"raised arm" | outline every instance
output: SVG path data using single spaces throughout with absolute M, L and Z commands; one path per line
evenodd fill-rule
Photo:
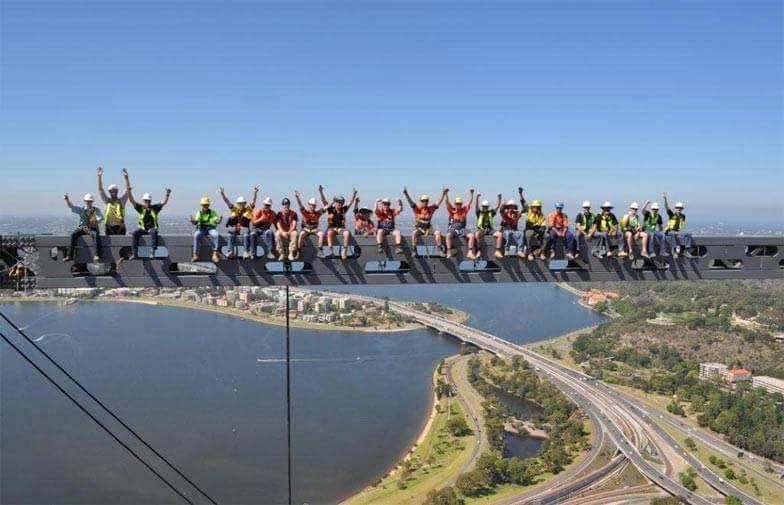
M 449 198 L 449 191 L 447 188 L 445 195 L 446 195 L 445 198 L 446 205 L 448 209 L 452 209 L 453 207 L 453 206 Z M 470 203 L 469 206 L 470 208 Z
M 171 190 L 170 188 L 165 188 L 164 197 L 161 201 L 160 204 L 161 208 L 165 207 L 168 203 L 170 198 Z M 130 192 L 129 194 L 129 201 L 130 199 Z
M 523 212 L 527 212 L 527 205 L 524 196 L 524 189 L 521 185 L 521 187 L 518 187 L 518 192 L 521 205 L 521 209 Z
M 481 193 L 477 193 L 476 195 L 475 206 L 475 212 L 478 214 L 480 211 L 480 207 Z
M 318 187 L 318 191 L 323 207 L 328 207 L 329 203 L 325 195 L 323 185 L 319 185 Z
M 104 190 L 102 178 L 104 171 L 103 167 L 99 166 L 96 171 L 97 175 L 97 187 L 99 196 L 104 203 L 107 203 L 109 199 L 105 191 Z
M 642 209 L 643 213 L 647 212 L 648 210 L 648 208 L 651 203 L 651 201 L 650 200 L 646 200 Z
M 446 197 L 449 190 L 447 187 L 444 187 L 441 194 L 439 199 L 436 204 L 436 207 L 440 207 L 444 201 Z
M 305 210 L 304 206 L 301 199 L 301 195 L 299 191 L 295 190 L 294 194 L 295 196 L 295 198 L 301 211 Z
M 663 193 L 663 198 L 665 209 L 668 212 L 666 213 L 670 213 L 672 212 L 670 206 L 669 208 L 668 195 L 665 191 L 665 193 Z
M 259 191 L 259 186 L 257 185 L 253 188 L 254 190 L 252 200 L 250 206 L 253 208 L 255 208 Z
M 64 199 L 66 204 L 71 211 L 74 211 L 75 207 L 70 200 L 68 193 L 67 192 L 64 196 Z
M 130 182 L 128 173 L 125 168 L 121 171 L 125 182 L 125 190 L 128 197 L 128 200 L 134 208 L 137 204 L 132 194 L 132 188 Z
M 497 213 L 500 209 L 502 205 L 502 195 L 500 192 L 497 196 L 497 204 L 495 208 L 495 210 Z
M 223 187 L 220 187 L 219 190 L 220 195 L 225 203 L 229 209 L 232 209 L 234 205 L 232 203 L 228 197 L 226 196 L 225 191 Z
M 403 189 L 403 194 L 407 200 L 410 206 L 413 207 L 416 205 L 412 198 L 410 196 L 408 192 L 407 187 L 404 186 Z M 400 198 L 399 201 L 401 201 Z
M 354 203 L 358 201 L 357 196 L 357 189 L 353 187 L 352 191 L 352 195 L 348 202 L 347 203 L 347 208 L 351 208 L 351 206 L 355 204 Z
M 474 198 L 474 193 L 475 191 L 472 187 L 469 192 L 469 199 L 467 203 L 467 207 L 470 211 L 470 209 L 473 204 Z
M 374 205 L 374 212 L 380 210 L 381 200 L 380 198 L 376 198 Z
M 398 198 L 398 215 L 402 213 L 404 209 L 403 200 Z

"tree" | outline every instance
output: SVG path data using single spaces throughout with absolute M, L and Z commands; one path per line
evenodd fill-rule
M 427 495 L 424 505 L 464 505 L 465 501 L 461 498 L 458 497 L 453 487 L 446 487 L 438 490 L 431 490 Z
M 489 487 L 492 487 L 505 481 L 505 465 L 500 453 L 495 451 L 494 451 L 481 454 L 476 463 L 476 469 L 480 471 Z
M 691 437 L 687 437 L 685 440 L 685 444 L 689 449 L 693 451 L 697 449 L 697 447 L 696 443 Z
M 737 497 L 733 495 L 727 495 L 725 498 L 725 505 L 742 505 L 742 501 Z
M 690 491 L 695 491 L 697 488 L 697 486 L 693 476 L 688 473 L 683 473 L 683 472 L 679 474 L 681 483 L 684 487 Z
M 730 468 L 725 471 L 725 476 L 728 480 L 732 480 L 736 479 L 736 475 L 733 469 L 731 468 Z
M 487 487 L 482 473 L 478 470 L 473 470 L 460 475 L 457 479 L 455 485 L 456 489 L 465 496 L 478 496 L 484 492 Z
M 461 416 L 456 416 L 449 419 L 447 423 L 447 428 L 453 436 L 460 437 L 468 435 L 472 432 L 465 420 L 465 418 Z

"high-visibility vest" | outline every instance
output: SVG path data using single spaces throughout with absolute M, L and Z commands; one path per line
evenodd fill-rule
M 623 231 L 630 231 L 635 232 L 639 227 L 639 220 L 636 214 L 633 217 L 627 214 L 622 217 L 621 223 L 621 227 Z
M 586 213 L 584 212 L 581 214 L 583 219 L 582 223 L 585 232 L 589 232 L 594 223 L 595 219 L 595 215 L 590 212 Z
M 113 214 L 119 221 L 124 221 L 125 215 L 125 208 L 119 200 L 116 202 L 108 201 L 106 204 L 105 217 L 108 222 L 110 219 Z
M 477 215 L 476 222 L 477 229 L 486 231 L 492 229 L 494 216 L 490 210 L 484 211 L 480 210 Z
M 604 214 L 600 214 L 596 219 L 597 230 L 601 232 L 606 232 L 610 230 L 614 226 L 618 224 L 617 219 L 613 214 L 609 214 L 605 216 Z
M 657 231 L 659 223 L 661 216 L 652 212 L 646 212 L 643 217 L 643 229 L 646 231 Z
M 141 212 L 139 214 L 138 224 L 141 229 L 146 229 L 145 224 L 148 216 L 152 216 L 152 229 L 158 229 L 159 225 L 158 220 L 158 212 L 154 208 L 150 207 L 143 207 Z
M 678 232 L 682 230 L 685 226 L 686 218 L 684 214 L 679 215 L 674 213 L 669 218 L 667 226 L 665 231 L 673 231 Z
M 544 227 L 546 223 L 546 219 L 544 214 L 538 213 L 528 210 L 526 214 L 526 229 L 539 228 Z
M 205 227 L 211 227 L 213 228 L 217 226 L 217 222 L 219 217 L 217 211 L 210 209 L 206 211 L 200 209 L 194 216 L 197 226 L 204 228 Z

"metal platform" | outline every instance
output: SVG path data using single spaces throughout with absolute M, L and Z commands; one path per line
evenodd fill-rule
M 465 241 L 458 242 L 456 255 L 449 259 L 440 256 L 429 236 L 417 249 L 418 257 L 404 238 L 404 254 L 394 254 L 391 244 L 384 253 L 379 253 L 373 237 L 353 238 L 349 260 L 340 260 L 340 247 L 334 247 L 334 258 L 320 258 L 314 238 L 308 239 L 299 259 L 293 262 L 265 260 L 223 259 L 216 265 L 208 260 L 212 249 L 205 240 L 199 262 L 191 263 L 192 238 L 188 236 L 162 236 L 156 258 L 129 260 L 131 236 L 102 237 L 102 261 L 93 264 L 94 245 L 91 238 L 80 238 L 74 262 L 61 262 L 69 242 L 68 236 L 39 236 L 2 237 L 5 256 L 17 255 L 17 247 L 37 249 L 34 284 L 39 288 L 84 287 L 175 287 L 261 285 L 431 284 L 438 283 L 567 282 L 658 280 L 708 280 L 784 278 L 784 236 L 746 237 L 696 236 L 695 258 L 659 258 L 651 260 L 621 258 L 599 259 L 590 256 L 588 248 L 582 248 L 579 260 L 537 260 L 529 262 L 516 257 L 494 258 L 492 238 L 486 238 L 483 248 L 484 262 L 465 258 Z M 142 254 L 149 254 L 148 242 L 142 241 Z M 225 236 L 221 246 L 225 254 Z M 257 254 L 266 253 L 259 247 Z M 236 252 L 241 255 L 241 246 Z

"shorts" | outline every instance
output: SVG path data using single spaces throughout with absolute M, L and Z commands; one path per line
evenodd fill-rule
M 381 231 L 390 232 L 394 230 L 395 230 L 395 222 L 393 221 L 382 221 L 378 223 L 378 229 Z
M 431 229 L 432 227 L 430 222 L 426 223 L 420 222 L 415 224 L 415 230 L 419 231 L 423 236 L 426 236 L 430 234 Z
M 317 226 L 313 227 L 304 225 L 302 227 L 302 231 L 308 234 L 315 234 L 319 232 L 319 227 Z
M 455 236 L 460 237 L 465 236 L 467 233 L 467 229 L 464 224 L 456 225 L 454 224 L 449 226 L 447 231 L 453 233 Z
M 327 231 L 333 231 L 337 234 L 343 234 L 341 233 L 347 229 L 344 227 L 328 227 Z

